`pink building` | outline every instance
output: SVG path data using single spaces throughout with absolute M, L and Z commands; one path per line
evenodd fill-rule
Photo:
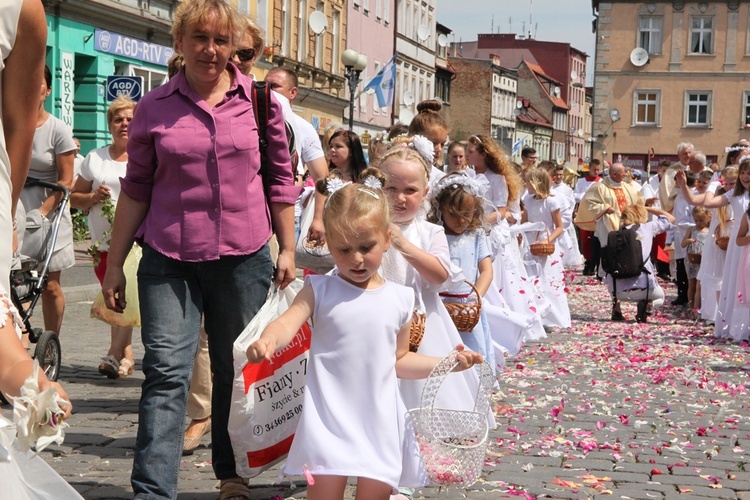
M 368 59 L 368 66 L 361 74 L 362 81 L 357 92 L 362 92 L 355 101 L 354 116 L 354 131 L 363 137 L 363 143 L 368 139 L 366 133 L 373 136 L 391 125 L 392 106 L 380 107 L 375 95 L 361 91 L 364 87 L 392 57 L 395 51 L 394 22 L 395 0 L 348 0 L 347 48 L 366 55 Z M 348 120 L 348 107 L 344 114 Z

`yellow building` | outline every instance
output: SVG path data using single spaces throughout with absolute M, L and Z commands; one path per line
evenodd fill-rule
M 241 13 L 253 16 L 266 33 L 266 50 L 254 69 L 255 78 L 262 79 L 271 67 L 283 67 L 296 73 L 299 80 L 299 92 L 292 105 L 295 112 L 314 125 L 320 135 L 331 121 L 342 121 L 343 111 L 348 104 L 343 65 L 340 60 L 341 54 L 346 48 L 347 5 L 346 0 L 231 0 Z M 326 22 L 321 31 L 318 23 L 310 23 L 310 17 L 316 10 L 325 14 Z M 313 31 L 314 26 L 320 33 Z
M 663 1 L 635 2 L 631 0 L 609 1 L 591 0 L 595 15 L 596 53 L 593 120 L 593 156 L 611 161 L 621 161 L 635 168 L 646 169 L 650 151 L 652 169 L 662 159 L 676 160 L 676 146 L 682 142 L 691 142 L 708 156 L 723 164 L 724 147 L 742 138 L 750 138 L 750 1 L 731 0 L 708 2 Z

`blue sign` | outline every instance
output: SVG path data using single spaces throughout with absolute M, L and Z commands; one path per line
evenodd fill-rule
M 121 94 L 129 95 L 132 100 L 137 101 L 143 96 L 143 77 L 117 76 L 108 76 L 106 86 L 106 95 L 107 101 L 113 101 Z
M 95 29 L 95 41 L 94 48 L 99 51 L 130 58 L 166 67 L 170 58 L 174 54 L 174 50 L 170 47 L 155 44 L 141 40 L 110 32 L 103 30 Z

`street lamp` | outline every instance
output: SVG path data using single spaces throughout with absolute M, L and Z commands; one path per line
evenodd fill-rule
M 346 69 L 345 77 L 347 78 L 350 92 L 349 107 L 349 131 L 353 131 L 353 120 L 355 93 L 357 85 L 361 82 L 360 77 L 361 72 L 367 67 L 367 56 L 352 49 L 346 49 L 341 56 L 341 61 L 344 65 Z

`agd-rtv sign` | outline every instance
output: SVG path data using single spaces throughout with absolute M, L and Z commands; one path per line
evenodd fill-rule
M 143 96 L 143 77 L 137 76 L 108 76 L 106 84 L 106 98 L 108 102 L 115 100 L 120 94 L 128 95 L 132 100 L 137 102 Z

